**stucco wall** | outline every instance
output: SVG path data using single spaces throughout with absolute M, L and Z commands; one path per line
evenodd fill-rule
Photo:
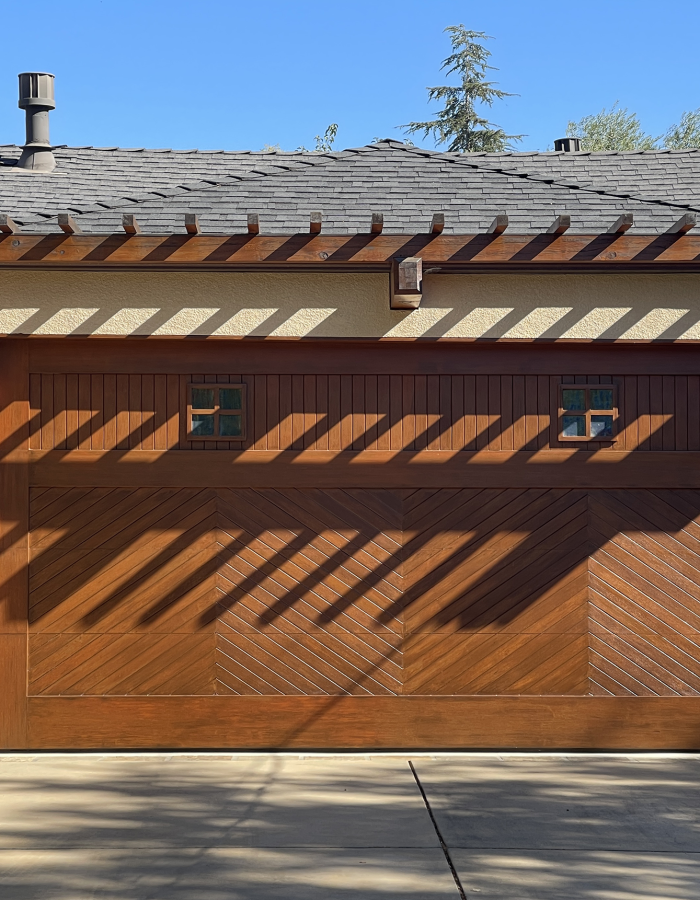
M 389 310 L 388 276 L 381 274 L 307 274 L 148 272 L 53 272 L 4 270 L 0 272 L 0 333 L 62 335 L 73 334 L 134 335 L 206 335 L 304 337 L 398 337 L 636 339 L 700 339 L 700 275 L 427 275 L 421 308 L 411 312 Z

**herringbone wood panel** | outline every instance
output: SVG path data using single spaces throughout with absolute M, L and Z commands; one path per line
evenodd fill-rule
M 259 695 L 524 694 L 679 695 L 700 693 L 700 491 L 465 490 L 243 490 L 52 488 L 32 491 L 30 553 L 30 692 L 34 694 L 236 694 Z
M 219 493 L 219 615 L 217 625 L 217 692 L 241 694 L 397 694 L 402 689 L 401 619 L 401 501 L 396 491 L 366 491 L 224 490 Z
M 404 691 L 408 693 L 462 694 L 584 694 L 588 691 L 587 604 L 587 496 L 583 491 L 509 490 L 466 491 L 419 491 L 405 501 L 404 562 L 404 598 L 406 625 Z
M 597 547 L 590 560 L 590 630 L 591 692 L 598 695 L 696 695 L 700 693 L 700 491 L 643 491 L 591 492 L 591 537 Z

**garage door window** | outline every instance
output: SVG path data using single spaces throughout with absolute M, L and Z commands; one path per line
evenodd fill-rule
M 616 387 L 612 385 L 561 385 L 559 396 L 559 441 L 612 441 L 616 432 L 618 412 Z
M 188 385 L 187 426 L 187 439 L 193 441 L 221 438 L 237 440 L 245 440 L 246 406 L 246 386 L 242 384 L 229 384 L 215 385 L 198 383 Z

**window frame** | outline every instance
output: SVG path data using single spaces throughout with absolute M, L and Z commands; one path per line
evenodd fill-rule
M 247 400 L 246 391 L 247 385 L 243 383 L 234 383 L 192 382 L 187 384 L 186 411 L 186 437 L 187 441 L 208 442 L 233 441 L 238 442 L 246 440 L 247 430 Z M 197 435 L 192 433 L 192 420 L 193 414 L 214 414 L 214 435 Z M 221 411 L 219 403 L 219 389 L 239 389 L 241 393 L 241 408 Z M 241 435 L 219 435 L 219 419 L 222 414 L 225 416 L 240 415 L 241 419 Z M 213 408 L 196 407 L 192 406 L 192 393 L 194 389 L 213 389 L 215 402 Z
M 618 433 L 618 423 L 619 413 L 617 385 L 609 383 L 589 384 L 563 383 L 559 385 L 558 404 L 558 441 L 566 443 L 611 442 L 615 441 Z M 564 424 L 563 419 L 565 415 L 579 415 L 586 418 L 586 436 L 567 436 L 563 434 Z M 563 390 L 584 390 L 586 398 L 586 410 L 573 410 L 565 408 L 563 404 Z M 591 436 L 591 417 L 597 415 L 612 416 L 612 435 L 604 436 Z M 590 394 L 592 390 L 607 390 L 611 390 L 613 395 L 612 409 L 604 410 L 591 408 Z

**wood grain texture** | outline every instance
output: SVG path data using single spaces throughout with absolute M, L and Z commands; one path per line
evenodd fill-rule
M 611 491 L 593 493 L 591 500 L 591 539 L 596 547 L 590 561 L 590 616 L 591 688 L 595 695 L 700 695 L 700 599 L 697 594 L 700 577 L 700 491 Z
M 37 338 L 13 339 L 28 346 L 30 372 L 43 374 L 98 373 L 138 373 L 179 375 L 246 372 L 250 375 L 431 375 L 560 375 L 585 376 L 602 373 L 643 376 L 697 375 L 700 370 L 700 344 L 688 342 L 670 343 L 643 343 L 625 342 L 602 344 L 593 342 L 473 341 L 459 339 L 427 340 L 406 339 L 356 340 L 217 339 L 129 338 Z
M 185 404 L 169 405 L 164 382 L 155 374 L 115 375 L 119 398 L 115 408 L 103 388 L 108 375 L 30 374 L 31 412 L 30 449 L 152 450 L 156 449 L 233 450 L 366 450 L 447 451 L 535 449 L 564 448 L 622 450 L 643 450 L 658 449 L 700 451 L 700 431 L 688 426 L 700 417 L 696 395 L 689 387 L 688 375 L 664 376 L 664 392 L 646 397 L 641 409 L 637 398 L 648 386 L 648 376 L 619 376 L 619 429 L 612 440 L 592 444 L 559 440 L 559 389 L 566 383 L 595 384 L 612 382 L 612 376 L 528 376 L 525 382 L 510 375 L 453 375 L 404 376 L 402 390 L 392 398 L 388 375 L 357 374 L 345 381 L 331 375 L 304 374 L 280 381 L 280 375 L 179 375 L 180 397 L 189 381 L 243 382 L 247 385 L 246 438 L 241 440 L 186 441 Z M 282 428 L 282 419 L 290 419 L 291 434 Z M 475 395 L 475 399 L 465 407 L 464 395 Z M 66 427 L 58 427 L 57 419 L 66 420 Z
M 339 749 L 528 749 L 700 750 L 700 698 L 596 697 L 236 697 L 69 698 L 29 698 L 29 738 L 31 747 L 44 749 L 101 748 L 281 749 L 292 748 Z
M 3 340 L 0 344 L 0 632 L 2 659 L 0 666 L 0 747 L 22 748 L 26 740 L 27 594 L 28 532 L 28 467 L 16 461 L 29 445 L 30 399 L 30 386 L 27 368 L 27 343 Z
M 27 451 L 30 484 L 34 487 L 242 487 L 359 488 L 415 489 L 420 488 L 533 488 L 632 489 L 641 488 L 700 489 L 700 451 L 643 453 L 582 451 L 566 449 L 530 451 L 473 451 L 461 453 L 442 451 L 395 452 L 391 451 L 231 451 L 209 452 L 204 466 L 201 451 L 160 452 L 156 451 Z
M 228 268 L 258 266 L 275 270 L 303 266 L 312 271 L 362 270 L 387 270 L 396 256 L 421 256 L 424 266 L 439 264 L 449 271 L 475 271 L 505 268 L 514 271 L 563 270 L 628 271 L 697 271 L 700 237 L 690 234 L 641 235 L 637 234 L 476 234 L 359 234 L 217 235 L 31 234 L 0 235 L 0 265 L 9 267 L 98 268 L 133 266 L 140 268 Z

